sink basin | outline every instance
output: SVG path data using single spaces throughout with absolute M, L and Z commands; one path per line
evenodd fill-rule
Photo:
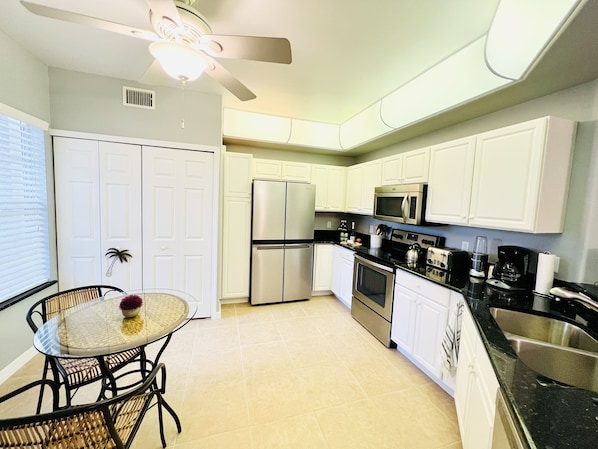
M 565 347 L 581 349 L 598 353 L 598 341 L 584 330 L 574 324 L 564 321 L 558 319 L 505 309 L 491 307 L 490 312 L 501 329 L 504 333 L 508 333 Z
M 530 368 L 542 375 L 559 382 L 573 386 L 590 390 L 598 393 L 598 341 L 578 326 L 558 319 L 504 309 L 496 308 L 490 308 L 490 312 L 522 362 Z

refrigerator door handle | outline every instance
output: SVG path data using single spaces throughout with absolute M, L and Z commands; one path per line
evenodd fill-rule
M 264 246 L 256 246 L 256 249 L 259 250 L 278 250 L 283 249 L 286 247 L 283 245 L 268 245 Z
M 284 247 L 290 249 L 304 249 L 312 247 L 308 244 L 288 244 Z

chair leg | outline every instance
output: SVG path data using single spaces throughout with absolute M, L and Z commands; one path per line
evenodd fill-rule
M 45 384 L 41 383 L 37 406 L 36 410 L 36 414 L 40 414 L 43 401 L 43 396 Z M 46 381 L 49 368 L 50 370 L 50 365 L 48 360 L 49 359 L 45 358 L 43 372 L 42 376 L 42 380 Z

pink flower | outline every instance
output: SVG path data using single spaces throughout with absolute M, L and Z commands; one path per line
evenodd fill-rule
M 136 309 L 142 306 L 143 302 L 142 298 L 139 296 L 134 294 L 130 294 L 132 295 L 125 296 L 121 301 L 119 306 L 121 310 L 131 310 Z

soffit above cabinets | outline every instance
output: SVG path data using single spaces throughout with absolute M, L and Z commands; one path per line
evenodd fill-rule
M 380 0 L 370 3 L 331 0 L 326 2 L 282 0 L 274 3 L 263 0 L 196 0 L 194 7 L 202 13 L 216 34 L 287 37 L 291 43 L 293 58 L 292 64 L 275 64 L 238 60 L 219 60 L 226 68 L 256 93 L 256 100 L 241 102 L 205 76 L 184 88 L 222 95 L 224 109 L 224 141 L 305 149 L 323 153 L 336 152 L 352 155 L 448 125 L 456 120 L 450 113 L 458 109 L 461 121 L 598 78 L 598 60 L 593 26 L 598 19 L 598 3 L 587 0 L 553 0 L 549 9 L 542 0 L 508 0 L 406 1 Z M 132 81 L 131 86 L 150 89 L 157 85 L 180 89 L 180 85 L 165 74 L 143 78 L 153 59 L 145 41 L 33 15 L 16 0 L 0 1 L 0 30 L 51 67 L 96 74 Z M 36 3 L 148 29 L 147 3 L 142 1 L 105 0 L 101 2 L 79 2 L 71 0 L 29 0 Z M 523 39 L 532 43 L 531 50 L 541 56 L 528 72 L 526 63 L 514 68 L 496 57 L 502 53 L 511 55 L 524 47 L 518 43 Z M 269 123 L 277 123 L 280 129 L 259 125 L 257 129 L 267 128 L 268 132 L 257 135 L 240 122 L 255 122 L 259 117 Z M 520 38 L 515 41 L 503 39 L 504 23 L 509 23 L 509 34 Z M 534 38 L 529 38 L 534 26 L 542 25 Z M 571 12 L 571 20 L 563 22 L 559 17 Z M 561 32 L 553 33 L 555 26 L 564 25 Z

